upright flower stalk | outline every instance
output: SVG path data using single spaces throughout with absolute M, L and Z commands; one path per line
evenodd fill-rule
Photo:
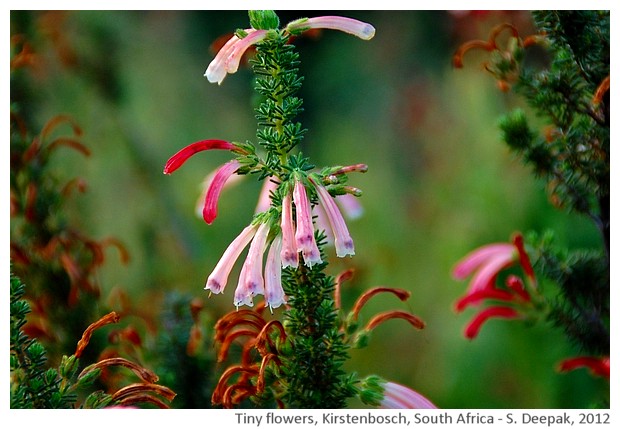
M 192 155 L 205 150 L 222 149 L 230 151 L 235 157 L 218 168 L 210 180 L 205 195 L 202 213 L 206 223 L 211 224 L 218 214 L 217 203 L 226 183 L 235 175 L 254 175 L 265 181 L 253 219 L 228 246 L 207 280 L 205 289 L 214 294 L 224 293 L 236 263 L 247 247 L 247 254 L 241 266 L 233 299 L 239 322 L 255 323 L 255 315 L 266 306 L 271 310 L 284 306 L 283 322 L 276 321 L 280 334 L 276 341 L 265 331 L 271 322 L 267 323 L 253 340 L 249 340 L 244 348 L 242 365 L 230 367 L 222 377 L 213 396 L 214 403 L 232 406 L 249 397 L 258 402 L 273 400 L 275 404 L 296 408 L 339 408 L 344 406 L 347 398 L 359 393 L 358 380 L 346 374 L 342 367 L 351 344 L 345 342 L 334 299 L 335 281 L 324 272 L 330 257 L 324 251 L 327 236 L 333 237 L 336 257 L 355 255 L 354 242 L 335 198 L 342 195 L 347 207 L 359 213 L 359 207 L 346 199 L 361 196 L 361 190 L 348 185 L 348 174 L 368 171 L 365 164 L 329 167 L 318 170 L 300 153 L 294 153 L 307 131 L 295 119 L 302 110 L 302 100 L 296 96 L 303 80 L 298 74 L 299 56 L 290 40 L 311 29 L 334 29 L 369 41 L 376 31 L 372 25 L 349 18 L 330 16 L 296 20 L 279 29 L 279 18 L 272 11 L 250 11 L 250 28 L 237 31 L 224 45 L 207 68 L 205 75 L 210 82 L 221 84 L 226 76 L 237 72 L 241 57 L 254 45 L 256 54 L 250 61 L 256 80 L 256 90 L 263 100 L 255 110 L 258 122 L 257 143 L 235 143 L 222 140 L 206 140 L 192 144 L 181 150 L 168 161 L 163 173 L 170 174 L 186 162 Z M 366 331 L 389 318 L 404 318 L 421 330 L 423 322 L 409 313 L 396 311 L 371 324 Z M 226 353 L 235 338 L 253 333 L 252 329 L 241 329 L 230 333 L 222 343 Z M 254 299 L 261 294 L 265 297 L 256 313 L 238 307 L 255 305 Z M 249 351 L 254 346 L 261 356 L 261 363 L 252 363 Z M 326 223 L 315 222 L 315 212 L 324 212 Z M 240 380 L 229 386 L 232 373 L 242 373 Z M 217 325 L 224 326 L 225 315 Z

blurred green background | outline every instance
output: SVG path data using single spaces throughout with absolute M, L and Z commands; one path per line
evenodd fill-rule
M 353 351 L 348 367 L 361 375 L 374 374 L 415 388 L 443 408 L 586 408 L 603 384 L 582 370 L 560 375 L 553 369 L 561 359 L 575 355 L 561 334 L 542 325 L 531 327 L 516 322 L 490 321 L 475 341 L 466 341 L 461 330 L 474 313 L 455 314 L 452 303 L 464 292 L 467 283 L 454 281 L 449 274 L 455 262 L 474 247 L 494 241 L 507 241 L 513 232 L 555 230 L 557 241 L 573 248 L 600 246 L 598 234 L 587 220 L 561 212 L 550 204 L 544 187 L 502 144 L 497 122 L 500 115 L 524 104 L 515 94 L 500 92 L 483 68 L 484 54 L 471 51 L 465 58 L 465 69 L 455 70 L 450 61 L 458 45 L 470 39 L 486 39 L 490 28 L 499 23 L 512 22 L 524 36 L 534 32 L 528 12 L 453 13 L 442 11 L 280 11 L 282 24 L 303 16 L 342 15 L 368 21 L 376 27 L 376 36 L 368 43 L 339 32 L 328 31 L 295 40 L 302 62 L 304 113 L 300 119 L 308 131 L 301 149 L 317 166 L 367 163 L 368 173 L 351 177 L 350 184 L 363 190 L 364 217 L 348 223 L 356 245 L 356 257 L 331 263 L 330 275 L 354 267 L 357 275 L 343 289 L 343 305 L 349 308 L 364 289 L 381 285 L 411 290 L 412 298 L 404 305 L 391 296 L 373 299 L 362 313 L 365 321 L 382 310 L 406 308 L 426 320 L 427 328 L 419 333 L 402 321 L 390 321 L 377 328 L 367 348 Z M 243 66 L 220 86 L 209 83 L 202 75 L 214 55 L 212 43 L 220 36 L 249 25 L 246 11 L 123 11 L 15 12 L 11 13 L 12 33 L 25 32 L 35 39 L 47 66 L 33 74 L 31 113 L 43 124 L 54 114 L 70 114 L 84 130 L 83 143 L 93 151 L 88 159 L 70 151 L 59 151 L 53 159 L 61 177 L 83 177 L 89 190 L 72 200 L 71 219 L 93 238 L 119 237 L 133 258 L 126 267 L 111 253 L 100 273 L 104 297 L 117 286 L 127 291 L 142 312 L 156 312 L 165 291 L 180 291 L 205 299 L 204 281 L 228 244 L 251 219 L 260 185 L 249 178 L 226 191 L 220 201 L 219 216 L 210 227 L 194 214 L 202 178 L 231 156 L 224 152 L 198 154 L 171 177 L 161 174 L 167 158 L 188 143 L 208 138 L 255 142 L 251 72 Z M 233 286 L 220 295 L 206 301 L 215 318 L 232 309 Z

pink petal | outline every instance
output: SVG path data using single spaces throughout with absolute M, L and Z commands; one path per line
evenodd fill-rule
M 236 261 L 243 250 L 253 238 L 257 229 L 257 225 L 250 225 L 245 228 L 229 245 L 213 271 L 208 278 L 206 283 L 205 290 L 209 290 L 215 294 L 221 293 L 224 289 L 231 271 Z
M 277 308 L 282 304 L 286 304 L 285 295 L 282 287 L 281 276 L 282 263 L 280 257 L 282 241 L 282 236 L 278 235 L 274 239 L 270 247 L 267 257 L 265 267 L 265 299 L 270 309 Z
M 282 237 L 282 243 L 281 254 L 282 266 L 285 267 L 289 266 L 294 268 L 298 268 L 298 261 L 299 257 L 296 245 L 295 236 L 295 231 L 293 222 L 292 205 L 292 197 L 290 193 L 287 193 L 284 197 L 282 203 L 282 217 L 281 221 Z
M 214 59 L 212 60 L 204 74 L 207 78 L 209 82 L 213 83 L 217 82 L 219 85 L 223 81 L 227 73 L 226 62 L 235 44 L 239 42 L 240 39 L 234 34 L 219 51 Z
M 369 40 L 373 38 L 375 33 L 375 28 L 370 24 L 357 20 L 349 18 L 337 16 L 324 16 L 297 20 L 287 24 L 287 30 L 291 32 L 296 32 L 305 31 L 311 29 L 330 29 L 342 31 L 360 38 L 364 40 Z
M 296 209 L 296 213 L 297 227 L 295 237 L 297 246 L 297 250 L 302 252 L 305 264 L 309 267 L 315 264 L 322 262 L 319 250 L 316 243 L 314 235 L 314 229 L 312 219 L 310 203 L 304 186 L 300 181 L 296 181 L 293 194 L 293 198 Z
M 508 254 L 512 255 L 514 251 L 514 245 L 507 243 L 496 243 L 483 246 L 469 253 L 457 263 L 453 270 L 453 277 L 458 280 L 464 280 L 483 264 L 491 258 L 497 255 L 504 255 Z
M 381 408 L 392 409 L 436 409 L 437 407 L 425 397 L 419 393 L 407 387 L 391 382 L 386 382 L 384 385 L 384 398 L 381 403 Z
M 321 205 L 325 211 L 334 236 L 334 242 L 337 256 L 342 257 L 355 254 L 354 245 L 343 217 L 336 203 L 324 186 L 310 178 L 310 180 L 314 185 Z
M 237 288 L 235 292 L 234 305 L 238 307 L 243 304 L 253 306 L 252 297 L 258 294 L 264 294 L 263 261 L 263 257 L 266 247 L 266 241 L 270 226 L 266 223 L 261 223 L 258 228 L 250 247 L 240 274 Z

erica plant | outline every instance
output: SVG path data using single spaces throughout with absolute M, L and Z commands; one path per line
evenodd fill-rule
M 223 373 L 212 399 L 215 404 L 231 407 L 249 399 L 259 406 L 274 406 L 297 408 L 340 408 L 354 395 L 370 405 L 434 407 L 429 401 L 410 389 L 389 384 L 375 375 L 363 380 L 343 369 L 350 347 L 365 345 L 367 333 L 384 321 L 399 317 L 421 330 L 425 324 L 414 315 L 403 311 L 393 311 L 378 315 L 362 328 L 357 321 L 358 308 L 347 314 L 340 308 L 340 283 L 347 278 L 346 272 L 336 278 L 325 272 L 332 257 L 352 257 L 356 250 L 342 211 L 346 210 L 348 199 L 361 196 L 361 190 L 348 184 L 349 174 L 367 172 L 366 164 L 317 167 L 297 149 L 306 131 L 297 118 L 303 107 L 303 100 L 297 95 L 304 79 L 299 72 L 300 59 L 292 39 L 311 29 L 331 29 L 346 32 L 364 40 L 371 40 L 376 32 L 372 25 L 349 18 L 333 16 L 298 19 L 280 28 L 279 17 L 272 11 L 250 11 L 250 27 L 236 32 L 224 45 L 206 70 L 205 75 L 210 82 L 221 84 L 228 74 L 235 73 L 245 52 L 253 45 L 257 53 L 250 61 L 255 77 L 255 89 L 261 101 L 255 112 L 258 125 L 255 143 L 209 139 L 190 144 L 171 157 L 164 169 L 165 174 L 172 173 L 196 153 L 208 150 L 227 150 L 233 158 L 220 167 L 212 176 L 205 193 L 202 214 L 207 225 L 216 219 L 218 198 L 227 181 L 237 175 L 249 175 L 264 183 L 256 215 L 229 245 L 207 279 L 205 288 L 211 294 L 221 294 L 231 281 L 230 274 L 246 248 L 248 253 L 242 264 L 233 299 L 234 310 L 220 319 L 216 325 L 216 340 L 221 346 L 219 357 L 223 361 L 234 338 L 246 337 L 241 363 L 230 367 Z M 392 292 L 405 301 L 409 294 L 395 289 L 375 289 L 359 299 L 359 306 L 376 293 Z M 271 312 L 283 306 L 282 316 L 267 320 L 266 307 Z

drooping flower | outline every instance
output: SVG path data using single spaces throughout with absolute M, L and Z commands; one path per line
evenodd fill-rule
M 241 164 L 238 160 L 234 159 L 222 165 L 215 174 L 206 193 L 204 205 L 202 213 L 203 213 L 203 218 L 207 224 L 211 224 L 215 219 L 217 215 L 217 206 L 221 192 L 226 182 L 235 172 Z
M 321 16 L 323 17 L 305 18 L 299 19 L 291 22 L 286 26 L 286 30 L 294 34 L 300 33 L 307 30 L 314 29 L 329 29 L 338 30 L 355 36 L 364 40 L 369 40 L 373 38 L 375 34 L 375 29 L 372 25 L 355 19 L 338 16 Z
M 289 267 L 298 268 L 299 259 L 295 234 L 295 227 L 293 222 L 292 195 L 288 191 L 282 199 L 282 211 L 281 224 L 282 236 L 281 255 L 282 267 Z
M 249 306 L 253 306 L 253 297 L 258 294 L 264 294 L 263 257 L 266 247 L 266 242 L 269 231 L 269 227 L 268 223 L 260 223 L 251 244 L 245 261 L 242 267 L 238 282 L 238 285 L 234 295 L 234 305 L 237 307 L 244 304 Z
M 324 186 L 310 177 L 309 179 L 316 189 L 320 204 L 324 210 L 331 228 L 334 238 L 334 242 L 337 256 L 342 257 L 355 254 L 354 245 L 343 217 L 335 201 Z
M 241 253 L 250 242 L 256 233 L 259 225 L 249 225 L 243 229 L 241 233 L 231 242 L 216 266 L 208 278 L 204 289 L 216 294 L 222 293 L 227 283 L 231 271 L 236 261 L 239 257 Z
M 384 396 L 381 402 L 380 408 L 389 409 L 436 409 L 437 407 L 428 399 L 419 393 L 405 386 L 392 382 L 387 382 L 383 385 L 384 389 Z
M 246 29 L 242 31 L 245 33 L 245 37 L 241 38 L 234 34 L 220 50 L 216 56 L 209 65 L 204 74 L 211 83 L 216 83 L 221 84 L 227 74 L 234 74 L 238 69 L 241 58 L 247 49 L 251 46 L 263 40 L 267 37 L 267 30 Z
M 293 200 L 295 204 L 296 212 L 296 228 L 295 239 L 298 252 L 302 252 L 305 264 L 310 267 L 315 264 L 322 262 L 317 244 L 314 235 L 314 230 L 310 202 L 304 185 L 300 180 L 296 180 L 293 192 Z
M 282 236 L 278 235 L 273 240 L 269 249 L 265 265 L 265 275 L 264 279 L 265 283 L 265 300 L 270 309 L 277 308 L 281 305 L 286 303 L 285 295 L 282 286 L 281 274 L 282 266 L 281 256 L 280 258 L 282 243 Z

